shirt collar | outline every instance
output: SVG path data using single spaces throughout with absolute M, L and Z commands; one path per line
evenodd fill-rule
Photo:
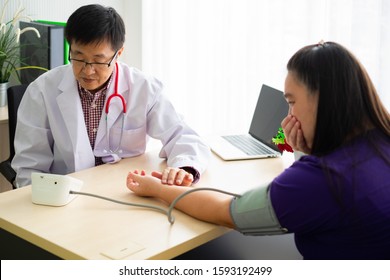
M 105 84 L 104 87 L 95 93 L 94 94 L 92 93 L 88 90 L 82 87 L 81 86 L 79 82 L 77 80 L 77 85 L 79 94 L 82 95 L 97 96 L 103 94 L 105 95 L 106 91 L 110 85 L 113 79 L 113 74 L 111 74 L 110 78 L 108 80 Z

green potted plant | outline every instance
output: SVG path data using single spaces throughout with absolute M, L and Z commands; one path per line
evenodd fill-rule
M 7 0 L 2 8 L 2 12 L 0 20 L 0 107 L 7 105 L 6 93 L 10 77 L 14 75 L 19 82 L 20 80 L 19 70 L 33 68 L 47 71 L 47 69 L 37 66 L 26 65 L 20 55 L 20 36 L 26 32 L 35 32 L 39 39 L 40 35 L 37 29 L 30 27 L 24 28 L 22 31 L 18 26 L 20 20 L 23 19 L 32 20 L 28 17 L 23 15 L 24 9 L 20 6 L 18 10 L 15 13 L 12 19 L 4 22 L 5 13 L 9 0 Z

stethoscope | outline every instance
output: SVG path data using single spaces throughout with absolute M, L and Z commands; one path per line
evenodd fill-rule
M 126 102 L 123 96 L 119 94 L 118 93 L 118 82 L 119 72 L 117 63 L 115 63 L 116 70 L 116 74 L 114 84 L 114 93 L 109 96 L 106 102 L 105 108 L 105 112 L 106 116 L 105 115 L 106 125 L 106 132 L 108 139 L 108 150 L 109 151 L 105 150 L 103 151 L 111 153 L 115 154 L 118 153 L 122 153 L 122 150 L 120 149 L 123 135 L 124 125 L 124 121 L 127 108 L 126 107 Z M 111 100 L 116 97 L 120 98 L 120 99 L 122 103 L 122 119 L 120 138 L 118 146 L 114 149 L 111 149 L 110 140 L 110 134 L 108 124 L 108 119 L 109 109 L 111 101 Z

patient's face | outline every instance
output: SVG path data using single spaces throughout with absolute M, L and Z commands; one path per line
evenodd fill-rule
M 289 72 L 286 78 L 285 83 L 285 96 L 287 101 L 289 105 L 289 113 L 293 116 L 300 122 L 303 135 L 309 148 L 312 148 L 312 144 L 314 139 L 318 102 L 318 93 L 311 93 L 305 85 L 298 80 L 293 72 Z

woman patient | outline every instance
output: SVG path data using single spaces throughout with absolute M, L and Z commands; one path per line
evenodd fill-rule
M 294 233 L 297 248 L 305 259 L 390 259 L 390 120 L 389 113 L 379 99 L 375 88 L 366 71 L 356 58 L 345 47 L 333 42 L 328 42 L 306 46 L 299 50 L 292 56 L 287 65 L 288 72 L 285 81 L 285 97 L 290 109 L 289 114 L 281 123 L 287 140 L 294 150 L 303 152 L 308 155 L 302 157 L 268 184 L 249 191 L 238 198 L 219 193 L 207 191 L 194 192 L 185 197 L 176 204 L 176 208 L 198 219 L 233 228 L 241 232 L 254 235 Z M 170 203 L 178 196 L 189 189 L 183 186 L 165 185 L 161 183 L 161 173 L 153 172 L 151 176 L 135 171 L 128 174 L 127 187 L 137 195 L 155 197 Z

